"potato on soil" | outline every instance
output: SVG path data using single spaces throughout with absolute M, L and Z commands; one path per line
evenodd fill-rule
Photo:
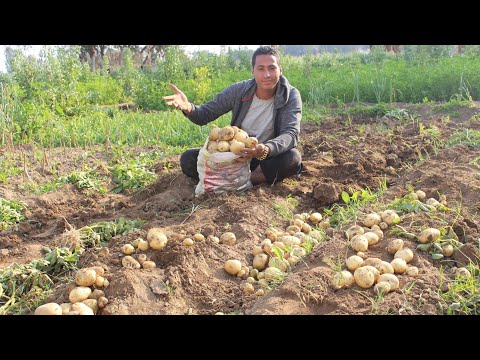
M 88 299 L 92 291 L 89 287 L 81 286 L 75 288 L 70 292 L 69 297 L 70 302 L 74 304 L 82 301 Z
M 354 277 L 356 284 L 362 288 L 369 288 L 373 285 L 375 281 L 375 277 L 373 272 L 369 269 L 365 267 L 361 267 L 356 269 L 354 273 Z
M 124 244 L 121 249 L 122 253 L 126 255 L 130 255 L 134 253 L 135 252 L 135 248 L 130 244 Z
M 242 266 L 240 260 L 230 259 L 224 264 L 224 267 L 225 271 L 231 275 L 235 275 L 241 270 Z
M 393 291 L 399 288 L 399 281 L 397 277 L 393 274 L 383 274 L 379 276 L 377 283 L 383 282 L 387 282 L 389 283 L 391 287 L 390 291 Z
M 125 256 L 122 260 L 122 266 L 126 268 L 136 269 L 140 269 L 140 263 L 132 257 L 130 256 Z
M 365 226 L 369 227 L 370 229 L 373 225 L 377 225 L 382 221 L 380 215 L 379 215 L 376 213 L 369 213 L 365 218 L 363 222 Z
M 253 267 L 259 271 L 260 271 L 264 270 L 267 266 L 268 262 L 268 255 L 267 255 L 263 253 L 258 253 L 260 254 L 255 255 L 253 261 Z
M 349 271 L 343 270 L 345 271 L 337 272 L 335 273 L 331 280 L 331 284 L 334 288 L 338 289 L 342 288 L 346 288 L 354 284 L 355 282 L 354 277 Z
M 398 222 L 400 218 L 396 211 L 392 210 L 386 210 L 382 212 L 381 217 L 383 223 L 384 221 L 387 225 L 391 225 Z
M 97 275 L 96 271 L 92 268 L 83 268 L 79 270 L 78 270 L 75 277 L 75 282 L 80 286 L 91 286 L 95 283 Z
M 374 290 L 375 294 L 377 294 L 377 295 L 381 293 L 386 294 L 391 291 L 391 287 L 390 283 L 383 281 L 385 282 L 380 282 L 375 285 Z
M 352 238 L 351 242 L 351 246 L 355 251 L 360 252 L 358 251 L 364 252 L 368 250 L 368 240 L 365 236 L 361 235 L 356 235 Z
M 348 258 L 347 257 L 346 263 L 347 269 L 353 271 L 362 266 L 364 261 L 362 258 L 356 255 L 353 255 Z
M 419 273 L 419 271 L 417 267 L 413 266 L 409 266 L 406 271 L 406 275 L 413 277 L 417 277 Z
M 406 263 L 408 263 L 412 261 L 414 257 L 414 255 L 411 249 L 407 248 L 402 248 L 402 249 L 398 251 L 394 254 L 394 258 L 400 258 L 404 260 L 405 260 Z
M 346 232 L 345 232 L 347 240 L 353 239 L 352 238 L 356 235 L 360 235 L 364 234 L 365 231 L 364 230 L 361 226 L 357 225 L 353 225 L 355 226 L 351 226 L 348 230 L 347 228 Z
M 405 272 L 407 270 L 408 266 L 405 260 L 401 258 L 396 258 L 392 260 L 390 264 L 392 265 L 395 274 L 401 274 Z
M 61 315 L 63 314 L 62 307 L 56 303 L 47 303 L 42 305 L 37 308 L 36 309 L 34 313 L 36 315 Z
M 231 246 L 235 245 L 236 241 L 236 237 L 234 233 L 230 232 L 226 232 L 222 234 L 220 238 L 220 243 L 223 243 Z
M 390 241 L 386 248 L 388 253 L 393 255 L 397 252 L 402 249 L 404 245 L 404 241 L 401 239 L 395 239 Z
M 160 250 L 164 248 L 167 244 L 168 240 L 166 235 L 165 235 L 161 229 L 157 228 L 152 228 L 148 231 L 147 235 L 147 239 L 151 248 L 155 250 Z
M 423 230 L 418 237 L 418 241 L 421 243 L 426 243 L 435 242 L 439 238 L 441 234 L 439 230 L 435 228 L 429 228 L 424 230 Z

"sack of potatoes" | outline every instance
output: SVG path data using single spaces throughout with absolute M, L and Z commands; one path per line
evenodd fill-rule
M 235 126 L 228 125 L 222 128 L 216 127 L 211 130 L 209 134 L 209 140 L 207 146 L 208 153 L 223 152 L 231 152 L 238 155 L 244 148 L 255 148 L 259 141 L 254 137 L 249 137 L 245 131 Z

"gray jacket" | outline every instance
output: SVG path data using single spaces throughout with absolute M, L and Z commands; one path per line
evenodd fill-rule
M 299 139 L 301 115 L 302 115 L 302 105 L 301 96 L 298 90 L 290 85 L 287 79 L 282 74 L 276 89 L 273 114 L 275 135 L 276 137 L 265 142 L 270 149 L 270 157 L 276 156 L 289 150 L 297 146 Z M 213 100 L 199 106 L 192 103 L 192 112 L 188 115 L 184 114 L 194 123 L 200 125 L 204 125 L 231 111 L 232 111 L 232 119 L 231 124 L 240 127 L 251 105 L 256 89 L 256 82 L 253 77 L 252 79 L 239 82 L 231 85 L 215 96 Z

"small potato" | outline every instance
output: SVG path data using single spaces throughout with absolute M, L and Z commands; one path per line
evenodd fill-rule
M 417 277 L 419 273 L 419 271 L 417 267 L 413 266 L 409 266 L 406 271 L 406 275 L 413 277 Z
M 390 283 L 386 282 L 380 282 L 375 285 L 374 290 L 375 294 L 386 294 L 391 291 L 391 287 Z
M 246 149 L 247 148 L 254 148 L 258 145 L 258 141 L 257 138 L 253 137 L 249 137 L 244 141 Z
M 151 269 L 156 268 L 156 266 L 155 262 L 151 261 L 144 261 L 142 265 L 144 269 Z
M 371 232 L 376 234 L 378 236 L 379 240 L 382 240 L 384 238 L 384 234 L 382 230 L 378 229 L 372 229 Z
M 139 254 L 137 258 L 138 258 L 138 262 L 141 264 L 143 264 L 143 262 L 147 261 L 147 257 L 146 254 Z
M 373 266 L 368 265 L 361 267 L 366 269 L 372 272 L 374 276 L 374 282 L 377 282 L 377 280 L 380 275 L 380 273 L 378 269 Z
M 379 226 L 381 230 L 386 230 L 384 229 L 388 228 L 388 224 L 382 221 L 383 222 L 379 223 Z
M 255 294 L 258 298 L 259 297 L 264 296 L 265 292 L 263 289 L 258 289 Z
M 62 308 L 59 304 L 55 303 L 46 303 L 36 308 L 34 315 L 62 315 L 63 313 Z
M 469 270 L 463 267 L 460 267 L 456 269 L 455 274 L 458 278 L 459 277 L 471 278 L 471 274 Z
M 365 259 L 363 266 L 370 266 L 377 267 L 375 266 L 379 264 L 383 261 L 379 258 L 377 258 L 371 257 L 373 258 L 369 258 Z
M 95 271 L 97 276 L 103 276 L 105 273 L 105 269 L 101 266 L 92 266 L 94 267 L 90 267 Z
M 408 266 L 405 260 L 401 258 L 394 258 L 396 259 L 392 260 L 390 264 L 392 265 L 395 274 L 401 274 L 405 272 L 407 270 Z
M 380 273 L 380 275 L 385 274 L 394 274 L 394 269 L 392 265 L 388 262 L 384 261 L 382 261 L 376 265 L 375 264 L 375 268 L 377 268 Z
M 135 269 L 140 269 L 140 263 L 132 257 L 130 256 L 125 256 L 122 260 L 122 266 L 126 268 Z
M 384 222 L 388 225 L 396 224 L 400 219 L 399 215 L 393 210 L 386 210 L 382 212 L 381 216 L 382 222 Z
M 242 284 L 240 288 L 246 294 L 254 294 L 255 290 L 252 284 L 247 282 L 247 283 Z
M 217 150 L 220 152 L 228 152 L 230 149 L 230 144 L 226 141 L 219 141 L 217 146 Z
M 422 200 L 426 198 L 426 196 L 425 192 L 421 190 L 417 190 L 415 193 L 420 201 L 421 200 Z
M 182 244 L 185 246 L 192 246 L 194 245 L 194 241 L 190 238 L 187 238 L 183 240 Z
M 94 313 L 92 309 L 87 305 L 86 304 L 81 302 L 77 302 L 77 303 L 72 304 L 71 310 L 69 314 L 84 315 L 94 315 Z
M 95 286 L 98 287 L 103 287 L 104 282 L 105 278 L 101 276 L 97 276 L 96 280 L 95 281 Z
M 231 275 L 235 275 L 241 270 L 242 266 L 240 261 L 235 259 L 229 259 L 224 265 L 224 267 L 225 271 Z
M 241 151 L 245 148 L 245 144 L 234 139 L 234 140 L 231 141 L 230 146 L 230 151 L 236 154 L 240 154 Z
M 100 297 L 105 296 L 104 292 L 102 290 L 96 289 L 89 295 L 88 299 L 94 299 L 98 300 Z
M 265 253 L 262 253 L 255 255 L 253 261 L 253 267 L 259 271 L 260 271 L 264 270 L 267 266 L 268 262 L 268 255 L 264 254 Z
M 134 253 L 135 252 L 135 248 L 130 244 L 124 244 L 121 249 L 122 253 L 126 255 L 130 255 Z
M 453 255 L 454 251 L 454 247 L 452 245 L 448 244 L 442 247 L 442 253 L 445 257 L 449 257 Z
M 211 140 L 210 140 L 207 145 L 207 151 L 211 153 L 216 152 L 218 149 L 218 145 L 217 141 Z
M 301 231 L 306 234 L 310 233 L 312 230 L 311 226 L 309 224 L 305 223 L 304 223 L 301 228 Z
M 149 244 L 148 242 L 142 239 L 138 242 L 138 249 L 142 251 L 144 251 L 148 250 L 150 245 Z
M 193 240 L 199 242 L 204 241 L 205 239 L 204 235 L 201 234 L 201 233 L 197 233 L 193 235 Z
M 321 214 L 317 212 L 314 212 L 310 214 L 308 220 L 313 223 L 319 223 L 322 219 L 323 218 Z
M 209 138 L 214 141 L 219 139 L 220 135 L 221 128 L 217 127 L 215 127 L 211 129 L 209 134 Z
M 105 297 L 100 297 L 97 302 L 98 303 L 98 307 L 101 309 L 103 309 L 108 303 L 108 299 Z
M 243 269 L 239 271 L 236 275 L 237 277 L 242 278 L 247 274 L 245 270 L 244 271 Z

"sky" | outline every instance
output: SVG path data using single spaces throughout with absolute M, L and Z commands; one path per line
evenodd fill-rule
M 192 52 L 200 50 L 206 50 L 211 52 L 220 53 L 221 47 L 223 45 L 186 45 L 186 52 Z M 6 72 L 5 61 L 5 57 L 4 52 L 6 45 L 0 45 L 0 72 Z M 33 54 L 31 55 L 37 56 L 44 45 L 32 45 L 32 47 L 28 50 L 27 55 Z M 250 49 L 255 49 L 260 45 L 225 45 L 233 49 L 243 48 L 246 47 Z

